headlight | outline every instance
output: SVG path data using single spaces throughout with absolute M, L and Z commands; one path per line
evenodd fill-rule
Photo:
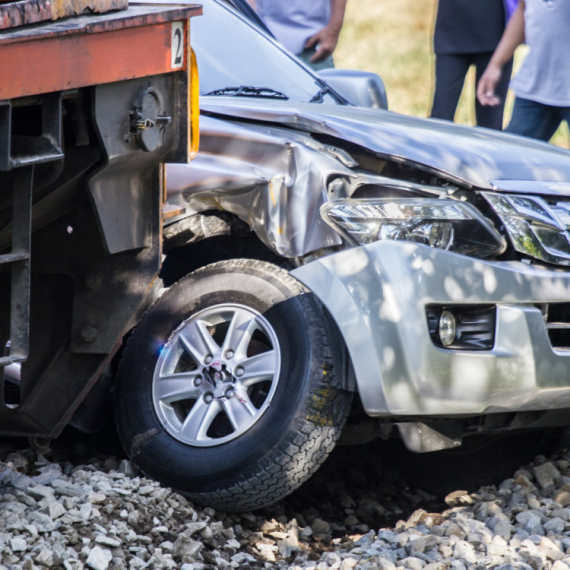
M 344 199 L 326 203 L 321 208 L 321 217 L 352 244 L 364 244 L 384 239 L 409 241 L 476 257 L 483 258 L 498 254 L 505 250 L 506 244 L 503 238 L 487 220 L 479 213 L 477 209 L 468 203 L 448 200 L 421 198 L 389 198 L 385 199 Z
M 570 225 L 570 215 L 569 204 L 561 202 L 555 206 L 551 206 L 544 200 L 538 197 L 522 195 L 504 195 L 493 193 L 483 192 L 482 194 L 495 211 L 503 223 L 513 244 L 514 249 L 522 253 L 549 263 L 570 265 L 570 236 L 568 232 Z

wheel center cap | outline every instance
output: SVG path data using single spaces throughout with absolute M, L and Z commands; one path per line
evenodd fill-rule
M 205 375 L 210 382 L 215 388 L 224 383 L 231 382 L 233 377 L 228 371 L 224 369 L 220 369 L 216 367 L 209 367 L 204 371 Z

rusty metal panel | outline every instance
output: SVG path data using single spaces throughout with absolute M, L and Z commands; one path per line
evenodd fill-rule
M 27 41 L 38 41 L 55 37 L 61 38 L 65 36 L 81 34 L 93 34 L 116 30 L 146 26 L 167 22 L 187 20 L 202 13 L 202 7 L 194 4 L 173 4 L 166 7 L 162 4 L 148 4 L 130 3 L 127 10 L 117 11 L 101 14 L 86 15 L 54 21 L 46 22 L 40 26 L 26 26 L 4 30 L 0 30 L 0 46 Z M 39 53 L 35 53 L 36 58 Z
M 118 10 L 125 10 L 128 6 L 128 0 L 19 0 L 14 2 L 0 3 L 0 30 L 19 27 L 23 25 L 36 23 L 49 20 L 56 20 L 67 17 L 87 14 L 102 13 Z
M 19 1 L 0 4 L 0 29 L 5 29 L 22 26 L 22 25 L 35 23 L 52 19 L 52 5 L 50 0 L 19 0 Z
M 51 0 L 52 20 L 55 20 L 66 17 L 92 13 L 103 13 L 115 10 L 122 10 L 128 8 L 128 0 Z
M 188 18 L 201 14 L 201 7 L 194 5 L 176 5 L 165 7 L 161 5 L 141 5 L 133 4 L 126 10 L 100 15 L 84 16 L 46 23 L 40 26 L 26 26 L 0 32 L 0 100 L 65 90 L 187 69 L 187 52 L 182 49 L 181 58 L 172 57 L 172 52 L 178 49 L 175 32 L 182 27 L 188 28 Z M 107 2 L 120 2 L 124 0 L 103 0 Z
M 0 100 L 70 89 L 165 73 L 173 71 L 171 64 L 171 45 L 172 23 L 153 25 L 98 34 L 83 34 L 45 39 L 34 42 L 23 42 L 5 45 L 0 49 Z M 20 64 L 26 62 L 24 74 Z

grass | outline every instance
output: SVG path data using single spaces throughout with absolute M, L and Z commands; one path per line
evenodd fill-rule
M 400 113 L 424 117 L 429 116 L 434 84 L 434 58 L 432 44 L 432 35 L 437 3 L 435 0 L 348 0 L 344 26 L 335 55 L 335 63 L 338 68 L 360 69 L 374 72 L 381 76 L 386 86 L 390 109 Z M 469 72 L 456 114 L 456 121 L 463 124 L 475 125 L 474 98 L 474 68 Z M 550 142 L 564 148 L 570 148 L 570 135 L 567 124 L 563 124 Z M 510 118 L 514 96 L 509 92 L 505 115 L 505 126 Z M 516 55 L 515 70 L 524 57 L 524 48 L 520 48 Z

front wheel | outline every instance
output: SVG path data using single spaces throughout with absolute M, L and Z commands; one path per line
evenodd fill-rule
M 348 414 L 351 396 L 335 386 L 325 318 L 314 296 L 284 270 L 272 264 L 250 260 L 235 260 L 210 265 L 184 278 L 168 290 L 149 311 L 129 340 L 119 368 L 116 407 L 118 431 L 127 452 L 143 472 L 187 494 L 196 502 L 226 511 L 248 510 L 265 506 L 283 498 L 311 476 L 332 450 Z

